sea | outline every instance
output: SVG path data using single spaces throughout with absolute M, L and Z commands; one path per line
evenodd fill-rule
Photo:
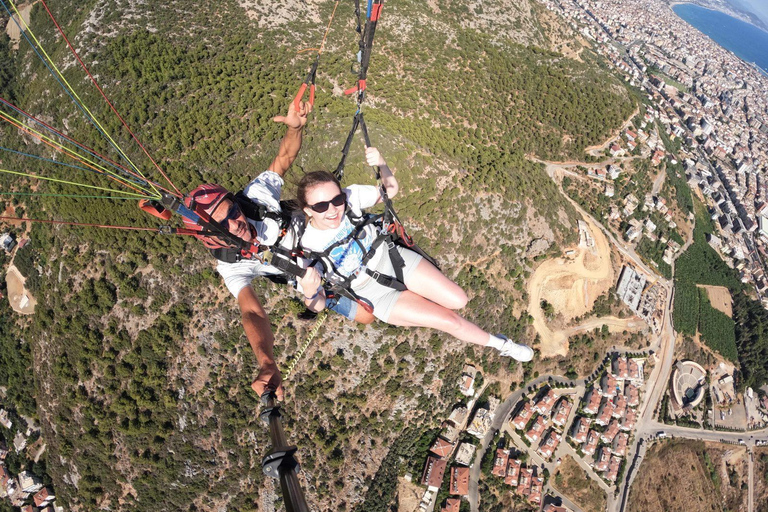
M 722 46 L 744 60 L 755 64 L 768 75 L 768 33 L 750 24 L 715 10 L 708 9 L 692 4 L 678 4 L 673 6 L 673 10 L 678 16 Z

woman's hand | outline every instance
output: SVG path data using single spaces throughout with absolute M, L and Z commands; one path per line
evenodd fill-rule
M 378 149 L 374 147 L 366 147 L 365 151 L 367 163 L 371 166 L 378 167 L 382 166 L 386 166 L 386 162 L 380 153 Z
M 313 267 L 309 267 L 305 275 L 298 280 L 303 291 L 305 304 L 309 309 L 315 312 L 321 311 L 325 308 L 326 298 L 324 290 L 321 287 L 322 280 L 319 272 Z

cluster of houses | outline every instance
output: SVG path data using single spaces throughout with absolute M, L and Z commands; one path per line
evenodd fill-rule
M 463 431 L 481 440 L 488 431 L 500 401 L 494 397 L 489 397 L 487 405 L 483 407 L 478 407 L 472 420 L 468 421 L 470 411 L 475 403 L 473 398 L 466 406 L 459 406 L 453 409 L 448 419 L 443 422 L 441 433 L 430 448 L 420 483 L 426 486 L 427 490 L 422 499 L 420 506 L 422 510 L 427 510 L 443 483 L 446 471 L 449 471 L 449 493 L 452 497 L 447 500 L 442 510 L 448 512 L 459 512 L 461 497 L 469 495 L 469 467 L 475 454 L 476 446 L 470 442 L 457 443 L 460 435 Z M 477 371 L 473 365 L 465 365 L 459 381 L 460 392 L 468 397 L 475 397 L 475 379 Z M 449 461 L 453 455 L 453 464 L 449 467 Z
M 16 507 L 20 507 L 22 512 L 54 512 L 54 508 L 53 503 L 55 499 L 55 495 L 50 487 L 44 487 L 41 481 L 34 475 L 27 471 L 23 471 L 15 477 L 8 471 L 4 464 L 0 464 L 0 498 L 9 500 L 12 505 Z M 34 505 L 28 504 L 24 504 L 32 497 Z
M 6 499 L 15 507 L 19 507 L 22 512 L 55 512 L 54 505 L 55 496 L 52 489 L 44 486 L 38 477 L 27 471 L 23 471 L 16 476 L 12 475 L 5 465 L 5 461 L 11 449 L 0 439 L 0 499 Z M 12 449 L 20 453 L 26 446 L 28 438 L 20 431 L 14 439 Z M 11 429 L 13 423 L 5 409 L 0 409 L 0 425 L 7 429 Z M 34 505 L 26 504 L 32 498 Z
M 492 474 L 496 476 L 504 479 L 504 483 L 516 489 L 517 494 L 526 498 L 533 504 L 541 504 L 544 483 L 544 478 L 538 475 L 535 467 L 526 467 L 520 459 L 516 459 L 510 456 L 511 452 L 509 449 L 504 449 L 498 448 L 496 454 Z
M 626 456 L 630 433 L 634 429 L 637 418 L 637 408 L 640 402 L 640 388 L 643 384 L 643 359 L 629 358 L 625 356 L 616 356 L 613 360 L 609 371 L 605 372 L 585 395 L 580 415 L 574 420 L 569 436 L 572 443 L 579 448 L 595 471 L 602 474 L 605 479 L 613 484 L 616 480 L 621 466 L 622 459 Z

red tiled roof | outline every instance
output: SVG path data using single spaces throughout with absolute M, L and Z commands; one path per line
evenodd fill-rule
M 464 496 L 468 495 L 469 480 L 470 472 L 469 468 L 461 466 L 455 466 L 450 469 L 450 484 L 449 493 Z

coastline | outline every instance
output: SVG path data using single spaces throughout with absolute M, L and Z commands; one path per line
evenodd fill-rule
M 747 65 L 758 71 L 763 75 L 768 76 L 768 67 L 764 68 L 757 64 L 757 62 L 748 60 L 737 54 L 732 49 L 728 48 L 711 36 L 707 34 L 687 20 L 681 17 L 672 7 L 679 5 L 690 5 L 733 18 L 744 23 L 747 23 L 743 20 L 735 17 L 721 10 L 705 7 L 696 2 L 684 1 L 674 1 L 668 3 L 673 13 L 685 23 L 705 37 Z M 765 30 L 751 23 L 747 24 L 763 32 L 768 36 L 768 30 Z
M 688 4 L 727 15 L 749 24 L 762 31 L 768 33 L 768 25 L 759 18 L 753 13 L 736 9 L 731 6 L 713 6 L 708 2 L 698 2 L 694 0 L 668 0 L 667 3 L 671 9 L 677 5 L 684 5 Z

